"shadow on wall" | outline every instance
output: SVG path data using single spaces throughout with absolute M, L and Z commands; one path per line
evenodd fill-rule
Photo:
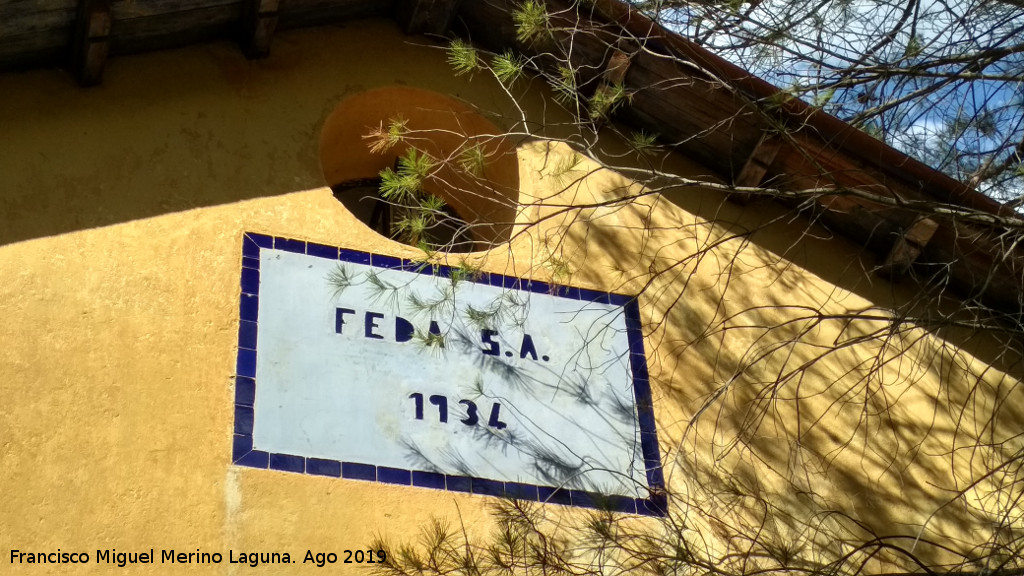
M 104 86 L 87 90 L 78 88 L 53 71 L 0 78 L 7 89 L 4 98 L 14 103 L 0 114 L 5 136 L 0 145 L 0 167 L 5 183 L 0 189 L 1 244 L 124 222 L 174 212 L 309 189 L 324 185 L 316 164 L 317 122 L 321 113 L 311 110 L 311 102 L 287 104 L 296 91 L 278 86 L 262 85 L 257 98 L 243 93 L 224 78 L 215 66 L 250 67 L 249 76 L 264 76 L 227 45 L 185 50 L 185 54 L 161 53 L 116 62 Z
M 131 221 L 169 213 L 318 188 L 327 185 L 320 161 L 321 129 L 340 101 L 373 87 L 407 83 L 450 94 L 469 101 L 487 103 L 495 99 L 493 86 L 485 82 L 470 83 L 453 77 L 442 52 L 409 44 L 391 21 L 360 21 L 357 26 L 319 28 L 284 32 L 275 37 L 274 53 L 265 61 L 247 61 L 234 43 L 224 42 L 114 59 L 107 69 L 102 87 L 79 89 L 65 74 L 52 70 L 0 76 L 0 244 Z M 377 59 L 339 58 L 338 54 L 374 53 Z M 355 137 L 360 137 L 374 120 L 359 124 Z M 341 154 L 366 155 L 361 141 L 358 148 Z
M 563 260 L 607 262 L 612 268 L 581 267 L 572 270 L 570 282 L 594 284 L 638 294 L 651 350 L 649 360 L 662 444 L 675 447 L 664 456 L 666 478 L 689 522 L 703 523 L 725 543 L 782 564 L 866 562 L 871 571 L 889 563 L 917 570 L 909 555 L 929 565 L 956 564 L 991 552 L 1007 531 L 1020 530 L 1021 475 L 1015 471 L 1024 443 L 1018 433 L 1024 418 L 1020 355 L 1012 339 L 937 324 L 921 327 L 893 319 L 892 311 L 920 315 L 935 305 L 912 288 L 872 279 L 859 262 L 872 256 L 775 205 L 736 206 L 717 193 L 691 187 L 656 197 L 643 195 L 635 183 L 611 176 L 595 193 L 605 206 L 575 210 L 544 223 L 558 232 L 538 236 L 558 238 L 557 251 Z M 640 195 L 625 204 L 613 201 L 629 193 Z M 556 195 L 544 201 L 557 206 Z M 563 194 L 577 194 L 572 185 Z

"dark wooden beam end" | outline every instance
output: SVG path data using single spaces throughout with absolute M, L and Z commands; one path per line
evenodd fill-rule
M 631 58 L 626 52 L 619 50 L 615 50 L 606 64 L 603 76 L 604 82 L 614 85 L 617 84 L 623 84 L 631 62 Z
M 735 178 L 733 184 L 737 187 L 755 187 L 760 186 L 768 169 L 777 155 L 781 145 L 781 140 L 775 136 L 764 134 L 745 163 L 743 167 Z M 750 199 L 748 194 L 729 194 L 729 200 L 739 204 L 747 204 Z
M 242 27 L 241 47 L 247 58 L 254 59 L 264 58 L 269 56 L 272 37 L 276 29 L 280 4 L 280 0 L 245 0 L 242 22 Z
M 109 39 L 111 24 L 110 0 L 79 0 L 72 49 L 72 72 L 80 86 L 94 86 L 100 84 L 109 49 Z
M 406 34 L 420 34 L 444 36 L 451 25 L 459 0 L 398 0 L 395 10 L 395 19 Z
M 913 223 L 894 243 L 886 259 L 879 270 L 880 274 L 891 279 L 895 279 L 906 274 L 933 236 L 938 228 L 938 223 L 928 218 L 920 218 Z

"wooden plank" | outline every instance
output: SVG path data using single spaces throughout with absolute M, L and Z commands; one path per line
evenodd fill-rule
M 765 134 L 761 139 L 734 180 L 735 186 L 751 187 L 759 186 L 763 181 L 764 176 L 775 158 L 781 145 L 781 139 L 773 135 Z
M 674 145 L 674 149 L 704 164 L 728 181 L 740 170 L 764 132 L 765 127 L 758 112 L 752 107 L 714 81 L 698 76 L 685 63 L 641 51 L 633 58 L 626 75 L 625 83 L 631 94 L 630 105 L 619 112 L 617 117 L 623 120 L 640 122 L 639 127 L 662 136 L 661 140 Z
M 753 149 L 762 132 L 752 111 L 715 82 L 692 78 L 692 73 L 671 58 L 638 52 L 625 72 L 623 82 L 631 94 L 629 105 L 621 108 L 616 117 L 635 122 L 634 126 L 664 136 L 663 141 L 681 144 L 678 149 L 724 174 L 734 174 L 733 159 L 721 150 L 737 150 L 744 154 L 734 162 L 741 165 L 746 158 L 745 152 Z M 494 50 L 502 51 L 511 46 L 519 46 L 525 53 L 535 55 L 545 48 L 515 41 L 516 30 L 511 14 L 517 9 L 514 0 L 490 0 L 486 2 L 463 2 L 459 7 L 458 20 L 463 23 L 473 41 Z M 610 26 L 601 25 L 591 34 L 577 34 L 569 40 L 563 38 L 562 46 L 571 46 L 571 66 L 578 71 L 577 86 L 585 96 L 598 88 L 622 37 Z M 548 2 L 553 24 L 556 29 L 574 29 L 572 18 L 577 17 L 576 8 L 564 3 Z M 565 63 L 553 61 L 546 64 L 552 66 Z
M 866 247 L 875 254 L 884 254 L 892 244 L 892 238 L 902 230 L 899 222 L 901 215 L 889 212 L 876 206 L 866 205 L 844 197 L 837 197 L 835 201 L 810 202 L 817 219 L 822 221 L 831 230 L 845 235 L 855 244 Z M 807 203 L 794 203 L 794 207 L 807 208 Z
M 158 16 L 114 21 L 111 43 L 111 54 L 128 54 L 174 48 L 221 38 L 228 38 L 237 33 L 238 23 L 241 17 L 241 4 L 231 4 Z
M 8 23 L 10 18 L 21 17 L 25 17 L 30 18 L 36 15 L 44 14 L 48 12 L 65 12 L 70 11 L 74 13 L 77 11 L 77 0 L 0 0 L 0 28 Z
M 581 14 L 577 5 L 555 0 L 549 0 L 546 4 L 550 18 L 551 35 L 524 42 L 518 40 L 513 15 L 519 4 L 513 0 L 502 0 L 474 1 L 464 0 L 458 4 L 457 20 L 462 27 L 458 31 L 479 45 L 495 51 L 502 52 L 512 48 L 534 58 L 534 63 L 554 73 L 557 67 L 568 67 L 574 71 L 578 91 L 585 97 L 589 97 L 599 86 L 608 62 L 615 51 L 619 36 L 612 27 L 590 20 L 585 13 Z
M 112 0 L 111 7 L 113 18 L 118 21 L 136 18 L 141 18 L 194 10 L 207 9 L 226 5 L 239 4 L 239 0 Z
M 282 30 L 287 29 L 318 26 L 364 18 L 381 17 L 391 14 L 394 2 L 387 0 L 349 0 L 345 1 L 329 0 L 289 0 L 283 4 L 279 14 L 278 28 Z
M 271 39 L 276 28 L 278 20 L 279 0 L 245 0 L 243 9 L 241 46 L 246 56 L 251 59 L 269 56 Z
M 73 4 L 69 6 L 40 11 L 20 11 L 12 7 L 0 7 L 0 45 L 4 42 L 6 38 L 37 32 L 42 32 L 58 28 L 66 28 L 74 25 L 78 12 L 78 6 Z M 68 41 L 65 37 L 65 46 Z
M 212 40 L 237 37 L 239 24 L 242 17 L 242 3 L 236 2 L 154 16 L 114 20 L 110 54 L 130 54 L 179 47 Z M 326 25 L 354 19 L 385 16 L 391 8 L 392 2 L 377 0 L 288 0 L 281 3 L 278 13 L 277 30 Z
M 786 147 L 785 152 L 778 155 L 771 169 L 771 175 L 778 186 L 790 189 L 829 187 L 861 188 L 873 194 L 908 200 L 927 200 L 927 195 L 921 190 L 908 187 L 875 168 L 847 155 L 838 153 L 814 135 L 801 132 L 789 132 L 787 137 L 793 145 Z
M 849 196 L 819 196 L 814 202 L 829 227 L 866 246 L 896 269 L 890 272 L 906 272 L 910 265 L 900 269 L 901 264 L 910 261 L 914 267 L 922 270 L 922 277 L 935 277 L 932 283 L 943 282 L 963 298 L 976 298 L 995 309 L 1018 315 L 1021 310 L 1020 294 L 1024 293 L 1024 255 L 1019 248 L 1006 255 L 1007 245 L 1000 235 L 954 219 L 935 220 L 934 229 L 928 222 L 914 228 L 922 215 L 909 209 L 884 205 Z M 797 143 L 778 156 L 769 173 L 786 188 L 798 190 L 829 186 L 861 189 L 872 194 L 912 201 L 933 200 L 925 189 L 911 187 L 848 155 L 829 149 L 826 144 L 807 134 L 797 133 L 790 135 Z M 893 237 L 905 240 L 905 244 L 894 246 Z M 881 274 L 890 274 L 883 262 Z
M 0 0 L 0 11 L 9 10 L 16 10 L 22 12 L 35 12 L 66 8 L 76 8 L 78 3 L 74 0 Z
M 782 142 L 779 137 L 769 134 L 764 134 L 733 181 L 735 187 L 757 187 L 761 185 L 768 170 L 775 159 Z M 727 196 L 728 200 L 738 204 L 745 205 L 749 203 L 752 198 L 749 194 L 734 193 Z
M 515 25 L 511 15 L 515 5 L 509 0 L 468 0 L 459 3 L 456 10 L 457 33 L 470 38 L 476 44 L 500 53 L 515 45 L 514 41 L 516 33 Z
M 68 40 L 74 32 L 74 18 L 65 26 L 43 30 L 36 30 L 29 32 L 0 37 L 0 54 L 9 57 L 16 57 L 19 52 L 28 52 L 44 51 L 54 48 L 65 50 L 66 57 L 68 50 Z
M 745 149 L 752 150 L 763 132 L 759 116 L 754 108 L 725 88 L 718 81 L 703 77 L 684 63 L 668 57 L 661 57 L 642 51 L 634 57 L 626 75 L 626 84 L 638 95 L 642 94 L 653 101 L 659 101 L 659 108 L 669 113 L 665 121 L 707 129 L 717 127 L 728 130 L 752 128 L 757 131 Z M 728 125 L 718 126 L 725 121 Z
M 101 83 L 103 69 L 108 56 L 111 25 L 111 17 L 110 0 L 80 0 L 72 48 L 72 72 L 81 86 L 92 86 Z
M 928 218 L 921 218 L 916 221 L 902 234 L 898 236 L 879 271 L 881 275 L 894 279 L 905 275 L 931 239 L 938 228 L 938 223 Z
M 9 71 L 25 70 L 38 67 L 55 67 L 67 65 L 67 43 L 73 32 L 73 25 L 69 24 L 65 27 L 19 35 L 11 36 L 0 39 L 0 72 Z
M 607 83 L 612 85 L 624 83 L 626 74 L 631 62 L 630 54 L 616 48 L 607 62 L 603 76 L 603 80 Z
M 951 288 L 962 296 L 971 299 L 979 299 L 987 305 L 1018 318 L 1021 312 L 1021 296 L 1024 292 L 1024 256 L 1018 248 L 1007 254 L 1006 238 L 996 232 L 981 232 L 964 223 L 953 220 L 942 222 L 930 241 L 923 249 L 915 266 L 922 269 L 925 273 L 947 278 Z
M 406 34 L 419 34 L 445 36 L 454 18 L 455 11 L 460 0 L 398 0 L 395 7 L 395 18 L 399 25 Z

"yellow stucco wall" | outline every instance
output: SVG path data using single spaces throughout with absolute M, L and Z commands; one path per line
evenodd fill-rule
M 447 93 L 487 109 L 513 113 L 502 91 L 483 79 L 452 78 L 442 51 L 420 47 L 385 21 L 278 34 L 269 60 L 250 63 L 229 42 L 112 60 L 98 89 L 80 90 L 63 73 L 44 71 L 0 76 L 0 553 L 0 573 L 101 573 L 119 568 L 95 565 L 96 549 L 240 552 L 288 552 L 297 562 L 307 552 L 365 549 L 377 534 L 410 538 L 435 514 L 461 520 L 472 530 L 487 531 L 487 497 L 235 467 L 230 463 L 242 236 L 246 230 L 380 253 L 413 256 L 417 251 L 382 238 L 352 218 L 325 186 L 320 157 L 321 126 L 344 98 L 378 86 L 407 85 Z M 802 314 L 777 304 L 818 305 L 835 312 L 908 299 L 914 290 L 865 276 L 861 251 L 814 228 L 810 237 L 784 219 L 760 232 L 752 245 L 740 236 L 703 253 L 709 242 L 781 216 L 779 207 L 735 207 L 713 193 L 686 188 L 663 198 L 563 214 L 549 204 L 613 199 L 631 184 L 612 172 L 577 177 L 597 168 L 584 160 L 567 175 L 553 159 L 572 157 L 564 146 L 528 142 L 519 148 L 520 225 L 512 249 L 500 245 L 482 259 L 484 269 L 636 294 L 659 272 L 641 302 L 666 474 L 674 488 L 732 481 L 741 490 L 777 493 L 779 506 L 810 516 L 825 507 L 839 508 L 870 523 L 953 532 L 960 514 L 942 506 L 944 469 L 942 428 L 957 418 L 927 406 L 930 390 L 978 381 L 993 387 L 1016 383 L 989 342 L 951 336 L 922 338 L 922 363 L 889 364 L 878 390 L 904 398 L 897 428 L 871 419 L 860 427 L 864 406 L 836 406 L 825 392 L 837 380 L 855 388 L 866 357 L 886 358 L 887 350 L 846 349 L 811 369 L 799 393 L 807 396 L 808 423 L 780 413 L 745 437 L 742 416 L 718 419 L 718 428 L 689 427 L 689 419 L 716 391 L 741 416 L 756 401 L 759 378 L 812 352 L 800 347 L 767 353 L 741 374 L 737 370 L 759 342 L 755 328 L 699 338 L 730 314 L 750 310 L 761 323 Z M 59 550 L 93 555 L 87 567 L 9 565 L 9 552 Z M 870 436 L 889 428 L 899 432 L 876 447 L 836 451 L 851 429 Z M 843 339 L 834 324 L 809 329 L 804 339 L 815 344 Z M 227 563 L 189 567 L 189 574 L 228 574 L 244 569 Z M 309 573 L 311 566 L 261 567 L 265 574 Z M 701 168 L 677 157 L 674 168 L 697 175 Z M 803 499 L 791 487 L 802 482 L 820 498 Z M 544 110 L 538 90 L 525 100 L 539 115 Z M 174 573 L 158 564 L 131 573 Z M 808 461 L 813 479 L 791 473 Z M 815 432 L 797 440 L 802 425 Z

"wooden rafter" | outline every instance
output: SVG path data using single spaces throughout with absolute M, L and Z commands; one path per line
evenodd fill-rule
M 412 34 L 445 35 L 451 25 L 459 0 L 399 0 L 396 5 L 395 16 L 397 21 L 405 33 Z
M 938 223 L 928 218 L 921 218 L 916 221 L 898 237 L 880 269 L 880 273 L 891 278 L 902 276 L 907 272 L 938 229 Z
M 769 167 L 775 159 L 781 145 L 781 140 L 774 135 L 764 134 L 745 162 L 743 167 L 735 178 L 733 185 L 739 187 L 755 187 L 761 185 Z M 737 203 L 744 204 L 748 202 L 750 197 L 744 194 L 730 194 L 729 199 Z
M 79 0 L 72 51 L 72 71 L 80 86 L 97 86 L 102 80 L 102 75 L 109 49 L 109 39 L 111 24 L 110 0 Z
M 620 50 L 615 50 L 606 64 L 603 76 L 604 82 L 614 85 L 617 84 L 623 84 L 631 62 L 630 57 L 627 53 Z
M 762 183 L 764 176 L 778 153 L 781 142 L 779 138 L 769 135 L 764 135 L 754 149 L 735 179 L 734 184 L 741 187 L 751 187 L 758 186 Z
M 246 0 L 244 6 L 242 26 L 243 24 L 241 44 L 243 51 L 247 57 L 251 59 L 268 57 L 270 50 L 271 40 L 277 25 L 280 0 Z
M 592 117 L 593 120 L 604 123 L 617 105 L 616 100 L 623 101 L 622 91 L 626 74 L 630 65 L 630 58 L 627 53 L 616 49 L 605 62 L 597 87 L 590 97 L 593 104 L 600 97 L 604 97 L 605 101 L 612 103 L 601 111 L 601 117 Z

